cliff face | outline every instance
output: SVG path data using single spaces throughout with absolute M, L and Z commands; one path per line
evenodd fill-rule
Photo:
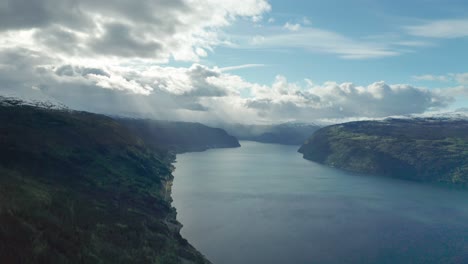
M 434 119 L 389 119 L 384 121 L 353 122 L 325 127 L 314 133 L 299 150 L 303 154 L 304 158 L 331 166 L 357 172 L 383 175 L 419 181 L 440 182 L 461 185 L 468 185 L 468 121 L 462 120 Z
M 130 130 L 134 134 L 144 140 L 146 145 L 153 147 L 169 149 L 177 153 L 203 151 L 212 148 L 225 148 L 240 147 L 238 140 L 234 137 L 228 134 L 223 129 L 209 127 L 198 123 L 163 121 L 144 119 L 117 119 L 117 121 Z
M 175 219 L 176 213 L 171 204 L 170 191 L 173 177 L 171 173 L 174 156 L 154 146 L 150 148 L 144 145 L 143 141 L 113 119 L 100 115 L 64 110 L 50 110 L 29 106 L 13 106 L 3 103 L 0 107 L 0 259 L 5 263 L 209 263 L 206 259 L 179 235 L 180 225 Z

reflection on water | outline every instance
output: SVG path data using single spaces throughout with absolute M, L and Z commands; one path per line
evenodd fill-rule
M 178 211 L 178 220 L 183 224 L 182 235 L 213 262 L 221 264 L 256 263 L 425 263 L 468 263 L 468 191 L 449 190 L 428 185 L 379 177 L 357 175 L 326 167 L 303 159 L 297 151 L 297 147 L 249 142 L 241 142 L 242 148 L 209 150 L 201 153 L 190 153 L 177 156 L 173 193 L 174 205 Z

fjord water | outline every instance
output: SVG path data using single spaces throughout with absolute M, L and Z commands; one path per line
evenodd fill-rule
M 224 264 L 253 263 L 297 263 L 301 264 L 318 263 L 468 263 L 468 191 L 454 190 L 423 184 L 374 176 L 354 174 L 330 168 L 302 159 L 295 146 L 256 143 L 244 141 L 241 148 L 229 149 L 217 149 L 199 153 L 188 153 L 177 156 L 173 193 L 174 205 L 178 212 L 178 219 L 184 226 L 181 232 L 184 237 L 214 263 Z

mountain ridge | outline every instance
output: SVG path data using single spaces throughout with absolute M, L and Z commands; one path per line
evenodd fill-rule
M 116 118 L 117 121 L 129 129 L 131 132 L 144 140 L 148 146 L 156 146 L 168 149 L 176 153 L 204 151 L 211 148 L 227 148 L 240 147 L 238 139 L 230 135 L 223 129 L 210 127 L 200 123 L 175 121 L 166 121 L 149 119 L 127 118 Z
M 179 235 L 181 224 L 177 222 L 175 209 L 171 205 L 171 191 L 174 154 L 155 145 L 150 147 L 140 138 L 118 122 L 107 116 L 80 111 L 53 109 L 22 104 L 0 105 L 0 258 L 7 263 L 163 263 L 167 264 L 190 263 L 211 263 Z
M 374 174 L 425 182 L 436 182 L 454 185 L 466 186 L 468 182 L 468 120 L 457 120 L 424 118 L 412 119 L 397 119 L 393 118 L 380 121 L 358 121 L 329 126 L 316 131 L 301 147 L 298 151 L 303 154 L 303 158 L 327 165 L 351 171 Z

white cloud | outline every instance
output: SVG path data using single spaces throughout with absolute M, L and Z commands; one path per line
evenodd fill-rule
M 405 28 L 408 34 L 415 36 L 421 37 L 436 38 L 455 38 L 468 37 L 468 19 L 448 19 L 444 20 L 429 21 L 419 25 L 407 26 Z
M 435 44 L 431 42 L 418 40 L 401 40 L 391 43 L 398 46 L 409 47 L 427 47 L 434 46 Z
M 434 75 L 426 74 L 424 75 L 416 75 L 411 77 L 414 79 L 420 81 L 437 81 L 444 82 L 449 81 L 449 77 L 445 75 Z
M 301 25 L 297 23 L 295 24 L 293 24 L 288 22 L 282 27 L 284 28 L 291 31 L 296 31 L 300 30 L 301 26 Z
M 227 0 L 222 3 L 212 0 L 158 0 L 154 1 L 144 0 L 133 3 L 121 0 L 85 0 L 81 1 L 67 0 L 21 1 L 13 0 L 6 0 L 6 4 L 0 5 L 0 48 L 22 47 L 47 52 L 63 59 L 72 57 L 93 59 L 100 61 L 110 62 L 113 57 L 121 60 L 139 58 L 154 62 L 165 62 L 172 58 L 183 61 L 195 61 L 207 55 L 206 51 L 224 42 L 219 31 L 240 17 L 257 19 L 272 8 L 266 0 L 247 0 L 241 1 Z
M 454 82 L 460 85 L 468 85 L 468 72 L 466 73 L 450 73 L 443 75 L 433 75 L 429 74 L 412 76 L 412 78 L 416 80 L 427 81 L 451 82 Z
M 197 47 L 195 51 L 196 51 L 196 54 L 200 57 L 204 57 L 208 56 L 208 53 L 206 52 L 207 51 L 199 47 Z
M 226 0 L 221 4 L 215 0 L 142 0 L 135 3 L 123 0 L 52 0 L 30 1 L 6 0 L 0 4 L 0 94 L 62 102 L 73 108 L 108 113 L 143 113 L 160 114 L 168 118 L 178 118 L 179 112 L 185 112 L 187 117 L 209 110 L 209 106 L 202 105 L 203 98 L 220 98 L 238 94 L 237 88 L 243 85 L 240 77 L 223 73 L 218 69 L 195 64 L 188 68 L 180 68 L 157 66 L 170 60 L 195 62 L 211 53 L 215 46 L 230 44 L 222 30 L 239 19 L 259 21 L 264 13 L 268 12 L 271 8 L 267 0 Z
M 232 66 L 220 68 L 220 71 L 224 72 L 237 70 L 242 69 L 253 68 L 264 67 L 267 65 L 263 64 L 244 64 L 240 65 Z
M 164 91 L 169 94 L 180 96 L 197 97 L 223 97 L 238 92 L 233 87 L 228 85 L 231 75 L 222 73 L 219 69 L 215 68 L 212 69 L 202 65 L 195 64 L 188 68 L 163 67 L 157 66 L 152 67 L 136 75 L 135 78 L 160 90 Z
M 386 43 L 352 39 L 337 33 L 312 27 L 304 27 L 297 31 L 291 30 L 288 32 L 280 31 L 275 27 L 262 29 L 263 34 L 255 36 L 249 43 L 254 48 L 299 48 L 308 51 L 335 54 L 344 59 L 366 59 L 388 57 L 400 55 L 401 51 L 392 47 Z M 289 27 L 294 27 L 290 25 Z
M 468 73 L 458 73 L 460 74 L 455 74 L 454 76 L 456 81 L 460 84 L 464 85 L 468 85 Z
M 374 83 L 368 86 L 357 86 L 353 84 L 328 82 L 318 86 L 305 79 L 304 84 L 289 82 L 284 76 L 278 75 L 270 86 L 246 81 L 240 76 L 198 64 L 187 67 L 174 67 L 152 66 L 135 71 L 132 67 L 120 67 L 93 68 L 84 66 L 64 64 L 59 66 L 46 66 L 52 62 L 50 58 L 24 50 L 12 50 L 9 54 L 3 53 L 2 62 L 16 61 L 13 67 L 0 70 L 0 80 L 2 80 L 2 94 L 57 101 L 76 109 L 116 114 L 136 114 L 162 119 L 174 119 L 207 122 L 224 122 L 228 121 L 245 123 L 286 121 L 290 120 L 311 121 L 318 119 L 373 117 L 419 113 L 444 107 L 453 100 L 441 92 L 417 88 L 407 85 L 388 85 L 382 82 Z
M 311 120 L 327 118 L 340 118 L 381 117 L 414 113 L 420 113 L 445 106 L 453 100 L 448 96 L 428 90 L 413 87 L 409 85 L 388 85 L 383 82 L 378 82 L 365 86 L 357 86 L 351 83 L 341 83 L 328 82 L 321 85 L 303 87 L 297 84 L 288 82 L 284 76 L 278 76 L 271 87 L 257 87 L 255 93 L 255 98 L 247 100 L 247 107 L 257 109 L 264 117 L 273 117 L 285 119 L 293 117 L 302 120 Z
M 284 120 L 312 121 L 319 118 L 339 118 L 380 117 L 389 115 L 418 113 L 446 106 L 452 99 L 439 92 L 417 88 L 407 85 L 390 85 L 380 82 L 361 87 L 350 83 L 338 84 L 331 81 L 318 86 L 308 79 L 304 83 L 291 83 L 284 76 L 278 75 L 270 86 L 251 82 L 229 72 L 233 70 L 265 66 L 261 64 L 247 64 L 222 68 L 205 66 L 197 63 L 217 46 L 232 42 L 224 36 L 222 29 L 240 18 L 247 22 L 260 20 L 263 14 L 271 8 L 266 0 L 226 0 L 221 3 L 216 0 L 143 0 L 136 3 L 123 0 L 58 0 L 28 1 L 6 0 L 7 5 L 0 5 L 0 94 L 20 97 L 58 101 L 72 108 L 105 113 L 147 115 L 154 118 L 199 121 L 228 121 L 248 123 L 259 122 L 278 122 Z M 258 48 L 299 48 L 314 52 L 330 53 L 346 59 L 362 59 L 386 57 L 400 55 L 399 51 L 385 43 L 348 37 L 331 31 L 288 23 L 284 27 L 278 26 L 266 26 L 253 38 L 245 36 L 246 46 Z M 191 67 L 167 67 L 160 64 L 172 59 L 193 62 Z M 461 83 L 466 81 L 466 75 L 453 75 Z M 309 24 L 305 19 L 303 25 Z
M 95 75 L 93 74 L 89 76 L 89 79 L 95 81 L 96 86 L 108 89 L 115 90 L 119 90 L 126 91 L 130 93 L 137 94 L 150 95 L 153 90 L 152 86 L 147 85 L 143 85 L 134 80 L 128 80 L 118 75 L 105 76 L 101 75 Z
M 254 36 L 251 40 L 250 38 L 250 44 L 253 45 L 260 45 L 265 42 L 266 38 L 265 37 L 260 35 L 258 35 Z
M 465 102 L 464 100 L 468 99 L 468 73 L 450 73 L 443 75 L 435 75 L 425 74 L 427 75 L 414 76 L 412 77 L 418 80 L 442 82 L 449 83 L 453 86 L 444 87 L 440 87 L 433 90 L 435 92 L 439 94 L 454 98 L 456 98 L 458 103 Z

